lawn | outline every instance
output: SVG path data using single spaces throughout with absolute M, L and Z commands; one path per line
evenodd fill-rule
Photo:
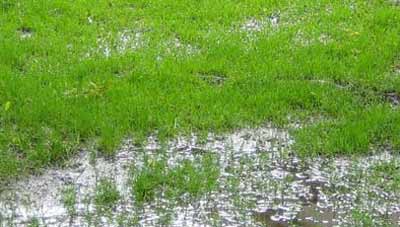
M 296 140 L 295 149 L 299 154 L 324 156 L 366 154 L 383 145 L 397 151 L 400 144 L 400 113 L 398 107 L 400 96 L 400 7 L 395 1 L 333 0 L 144 0 L 73 1 L 56 0 L 2 0 L 0 7 L 0 182 L 31 173 L 52 165 L 60 165 L 91 140 L 106 155 L 112 155 L 125 137 L 132 137 L 139 142 L 154 132 L 161 138 L 169 138 L 179 134 L 221 132 L 270 123 L 283 127 L 294 123 L 302 125 L 292 132 Z

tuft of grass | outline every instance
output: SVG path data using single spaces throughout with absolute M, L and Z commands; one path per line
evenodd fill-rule
M 377 218 L 373 216 L 373 215 L 369 213 L 358 209 L 354 209 L 352 213 L 352 216 L 354 223 L 355 226 L 371 227 L 378 226 L 387 227 L 394 226 L 395 224 L 388 220 Z
M 69 185 L 62 190 L 61 196 L 62 196 L 61 200 L 69 215 L 72 217 L 76 215 L 76 210 L 75 206 L 77 201 L 77 195 L 76 190 L 74 185 Z
M 361 226 L 370 227 L 375 226 L 374 219 L 370 214 L 358 210 L 354 210 L 356 211 L 353 211 L 353 218 L 357 226 Z
M 145 164 L 145 168 L 139 172 L 134 174 L 133 183 L 133 191 L 134 197 L 137 201 L 142 202 L 152 200 L 154 199 L 156 194 L 156 190 L 164 186 L 166 180 L 165 176 L 168 174 L 166 172 L 167 166 L 165 161 L 157 161 L 153 162 L 149 161 Z
M 100 179 L 98 183 L 97 184 L 95 191 L 94 201 L 96 208 L 100 211 L 108 211 L 114 208 L 117 204 L 121 197 L 119 192 L 114 182 L 108 179 Z
M 388 187 L 394 191 L 399 191 L 400 189 L 400 164 L 394 161 L 388 161 L 390 162 L 381 163 L 377 165 L 372 168 L 372 178 L 371 180 L 375 181 L 377 184 L 383 187 Z M 382 185 L 382 182 L 384 182 L 384 185 Z
M 30 220 L 28 224 L 28 227 L 40 227 L 40 224 L 39 219 L 35 218 L 34 218 Z
M 219 169 L 214 157 L 211 155 L 205 155 L 205 156 L 194 161 L 184 160 L 175 167 L 169 167 L 164 160 L 158 161 L 148 160 L 145 164 L 144 168 L 135 173 L 134 174 L 132 186 L 135 200 L 141 203 L 154 200 L 158 193 L 164 192 L 167 198 L 174 199 L 180 199 L 183 195 L 188 195 L 193 198 L 211 191 L 216 188 L 219 174 Z

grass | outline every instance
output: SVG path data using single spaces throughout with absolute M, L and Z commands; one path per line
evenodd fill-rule
M 72 217 L 76 215 L 76 210 L 75 206 L 77 201 L 77 195 L 76 191 L 75 186 L 69 185 L 71 186 L 66 186 L 63 190 L 61 194 L 62 194 L 62 198 L 61 200 L 70 217 Z
M 391 160 L 391 161 L 384 163 L 379 164 L 373 167 L 372 170 L 372 175 L 371 180 L 376 182 L 376 183 L 382 187 L 386 187 L 390 189 L 394 192 L 398 192 L 400 189 L 400 164 L 397 162 Z M 380 185 L 383 183 L 380 183 L 384 180 L 386 180 L 386 181 L 385 185 Z
M 393 110 L 382 105 L 366 108 L 363 112 L 357 112 L 347 115 L 346 118 L 340 120 L 326 121 L 310 127 L 304 130 L 298 132 L 297 137 L 298 141 L 297 148 L 303 155 L 308 155 L 322 151 L 327 155 L 344 154 L 364 154 L 370 150 L 372 145 L 379 146 L 387 146 L 388 143 L 398 150 L 400 144 L 399 142 L 400 128 L 398 123 L 400 120 L 398 110 Z M 312 137 L 314 138 L 311 140 L 307 138 Z
M 121 196 L 114 182 L 108 179 L 100 179 L 100 180 L 97 184 L 94 198 L 94 202 L 97 210 L 101 212 L 104 211 L 108 211 L 114 208 L 117 204 L 121 197 Z
M 367 212 L 358 210 L 359 209 L 355 209 L 352 213 L 352 217 L 354 222 L 353 224 L 356 226 L 371 227 L 379 225 L 380 226 L 386 227 L 393 226 L 393 224 L 391 224 L 389 220 L 385 220 L 385 219 L 382 220 L 375 217 L 371 214 Z
M 246 126 L 255 126 L 270 121 L 279 126 L 289 123 L 290 119 L 304 121 L 315 118 L 322 119 L 318 124 L 304 127 L 295 134 L 299 153 L 316 155 L 361 154 L 368 152 L 371 145 L 389 144 L 397 149 L 400 144 L 400 113 L 383 97 L 386 92 L 400 93 L 400 77 L 397 70 L 400 63 L 400 11 L 397 5 L 385 0 L 370 1 L 356 0 L 333 1 L 289 0 L 257 0 L 253 1 L 213 0 L 191 1 L 172 0 L 130 1 L 126 0 L 104 1 L 85 1 L 39 0 L 35 1 L 5 0 L 0 3 L 0 153 L 0 181 L 4 182 L 19 175 L 28 174 L 50 165 L 61 164 L 76 152 L 78 146 L 94 138 L 99 140 L 99 148 L 106 154 L 113 154 L 123 137 L 132 136 L 139 140 L 156 130 L 163 139 L 181 133 L 213 131 L 220 132 Z M 271 15 L 280 15 L 277 27 L 268 21 Z M 249 26 L 249 21 L 257 21 L 256 28 Z
M 206 155 L 193 161 L 185 160 L 180 163 L 175 167 L 169 167 L 165 160 L 155 160 L 151 159 L 146 161 L 144 168 L 139 170 L 134 170 L 132 187 L 135 200 L 140 203 L 151 201 L 155 199 L 158 195 L 162 194 L 171 199 L 178 200 L 183 196 L 188 195 L 193 198 L 200 196 L 215 189 L 217 185 L 217 181 L 219 174 L 219 168 L 213 156 L 211 155 Z
M 374 226 L 374 218 L 369 214 L 358 210 L 354 210 L 356 211 L 353 211 L 353 218 L 356 223 L 357 226 L 366 226 L 366 227 L 370 226 L 370 227 Z
M 40 224 L 38 219 L 34 218 L 31 220 L 30 221 L 28 224 L 28 227 L 40 227 Z

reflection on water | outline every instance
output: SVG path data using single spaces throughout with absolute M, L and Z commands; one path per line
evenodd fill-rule
M 34 218 L 49 226 L 124 226 L 135 224 L 146 226 L 166 225 L 171 226 L 289 226 L 293 224 L 300 226 L 354 226 L 357 221 L 353 212 L 370 215 L 377 225 L 389 220 L 395 227 L 399 221 L 400 201 L 398 191 L 380 185 L 391 179 L 382 179 L 378 183 L 372 180 L 372 168 L 378 164 L 400 159 L 385 151 L 377 155 L 359 158 L 343 158 L 329 159 L 319 158 L 303 160 L 295 156 L 291 150 L 293 141 L 286 130 L 269 127 L 254 129 L 244 129 L 231 134 L 221 135 L 210 135 L 205 139 L 200 139 L 195 136 L 178 138 L 163 145 L 158 142 L 156 136 L 149 137 L 145 147 L 140 147 L 127 139 L 114 159 L 97 158 L 94 163 L 90 163 L 90 155 L 83 151 L 66 169 L 52 169 L 43 174 L 13 183 L 0 194 L 0 226 L 9 226 L 12 222 L 18 226 L 25 226 Z M 166 159 L 169 167 L 180 165 L 183 160 L 193 160 L 207 153 L 213 153 L 217 157 L 220 170 L 217 189 L 194 199 L 186 195 L 177 200 L 168 199 L 162 193 L 156 194 L 156 200 L 142 204 L 136 203 L 131 192 L 131 169 L 139 170 L 143 167 L 145 159 Z M 98 212 L 93 204 L 93 199 L 96 182 L 104 177 L 113 179 L 122 197 L 117 207 L 106 214 Z M 61 192 L 67 185 L 73 185 L 76 190 L 76 214 L 71 218 L 61 201 Z

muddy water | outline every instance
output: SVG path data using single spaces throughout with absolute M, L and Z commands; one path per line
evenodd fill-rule
M 269 127 L 255 129 L 244 129 L 231 134 L 221 135 L 210 135 L 204 141 L 195 137 L 180 137 L 163 145 L 158 142 L 155 136 L 148 138 L 147 144 L 143 147 L 136 145 L 130 140 L 125 140 L 114 159 L 97 158 L 92 162 L 89 151 L 82 151 L 65 169 L 51 169 L 39 176 L 34 176 L 11 184 L 0 193 L 0 226 L 28 226 L 34 219 L 42 226 L 127 226 L 131 225 L 148 226 L 289 226 L 293 224 L 300 226 L 353 226 L 358 223 L 354 216 L 355 212 L 369 214 L 377 226 L 385 222 L 395 226 L 399 225 L 400 203 L 400 193 L 385 186 L 388 179 L 380 179 L 379 183 L 371 180 L 372 168 L 377 165 L 391 161 L 400 161 L 400 157 L 384 152 L 371 156 L 356 158 L 317 159 L 301 160 L 291 152 L 292 139 L 286 130 Z M 195 200 L 189 198 L 178 201 L 172 201 L 159 194 L 154 201 L 139 205 L 132 198 L 130 178 L 132 168 L 139 170 L 143 167 L 144 158 L 154 159 L 167 158 L 169 167 L 177 166 L 184 160 L 191 160 L 208 153 L 214 153 L 218 159 L 220 170 L 217 189 L 203 195 Z M 113 179 L 122 196 L 117 207 L 107 214 L 98 212 L 93 204 L 96 182 L 103 178 Z M 74 186 L 76 193 L 75 215 L 70 216 L 62 202 L 61 191 L 67 187 Z

